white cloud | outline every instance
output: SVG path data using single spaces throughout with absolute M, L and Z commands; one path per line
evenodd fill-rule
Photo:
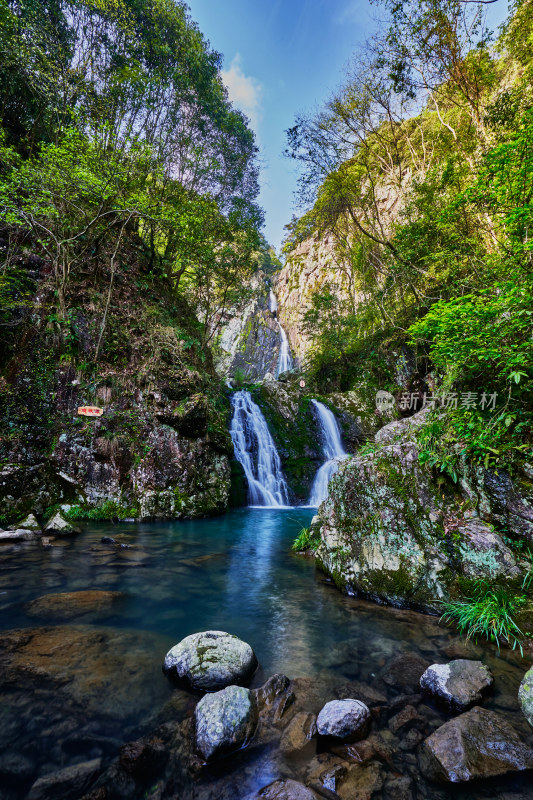
M 228 90 L 229 97 L 238 109 L 245 113 L 249 118 L 253 129 L 257 133 L 262 114 L 262 107 L 261 103 L 262 95 L 262 86 L 255 78 L 245 75 L 242 68 L 241 58 L 237 52 L 231 63 L 229 69 L 221 71 L 221 76 Z

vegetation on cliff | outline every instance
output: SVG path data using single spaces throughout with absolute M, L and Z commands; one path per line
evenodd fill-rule
M 221 485 L 210 490 L 216 496 L 195 510 L 222 510 L 226 505 L 225 468 L 215 461 L 231 451 L 226 422 L 229 408 L 211 364 L 211 345 L 215 343 L 226 311 L 247 299 L 250 279 L 261 261 L 269 260 L 268 247 L 259 234 L 263 214 L 255 202 L 258 191 L 255 140 L 245 117 L 231 106 L 220 76 L 221 57 L 210 49 L 182 3 L 174 0 L 54 0 L 0 1 L 2 56 L 0 63 L 0 255 L 0 403 L 3 426 L 0 460 L 26 468 L 38 464 L 68 444 L 73 452 L 60 458 L 55 471 L 72 478 L 68 465 L 80 464 L 80 448 L 90 451 L 93 472 L 103 463 L 113 462 L 121 489 L 101 486 L 102 495 L 87 502 L 118 501 L 124 488 L 124 507 L 134 506 L 148 484 L 140 475 L 150 453 L 154 456 L 160 423 L 189 440 L 202 439 L 211 456 L 196 454 L 199 483 L 209 482 L 209 473 L 220 474 Z M 193 475 L 186 491 L 177 479 L 167 490 L 180 496 L 167 498 L 168 514 L 191 505 Z M 105 404 L 109 410 L 101 420 L 83 423 L 75 416 L 77 404 Z M 69 496 L 65 486 L 50 490 L 40 508 Z
M 299 119 L 288 133 L 289 153 L 302 165 L 301 198 L 314 206 L 291 226 L 286 244 L 287 257 L 309 235 L 330 235 L 337 255 L 331 268 L 346 273 L 349 289 L 340 300 L 325 281 L 306 315 L 306 332 L 313 340 L 306 367 L 320 387 L 351 389 L 363 374 L 368 383 L 398 393 L 413 388 L 399 382 L 391 353 L 414 351 L 419 375 L 433 374 L 426 393 L 448 398 L 422 433 L 422 457 L 457 479 L 459 460 L 465 457 L 487 467 L 520 465 L 531 456 L 533 409 L 530 391 L 533 367 L 531 306 L 533 295 L 530 243 L 533 139 L 531 42 L 532 2 L 519 0 L 496 40 L 485 25 L 483 4 L 443 0 L 382 2 L 390 23 L 356 56 L 344 83 L 320 112 Z M 404 409 L 414 411 L 412 397 L 405 398 Z

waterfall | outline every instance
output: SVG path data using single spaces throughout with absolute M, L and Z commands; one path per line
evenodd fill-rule
M 280 333 L 281 341 L 278 362 L 276 369 L 276 377 L 285 372 L 293 369 L 293 365 L 288 338 L 284 329 L 278 321 L 278 325 Z
M 277 314 L 278 308 L 277 299 L 273 291 L 270 288 L 269 297 L 269 309 L 272 314 Z
M 331 410 L 316 400 L 311 400 L 316 409 L 323 439 L 322 449 L 325 461 L 317 472 L 313 484 L 309 501 L 310 506 L 319 506 L 326 499 L 328 492 L 328 484 L 333 474 L 337 471 L 340 460 L 348 456 L 343 447 L 337 422 Z
M 236 457 L 243 467 L 248 482 L 249 492 L 249 504 L 253 506 L 274 507 L 281 507 L 289 505 L 287 484 L 283 475 L 279 455 L 265 420 L 259 408 L 253 401 L 249 392 L 245 390 L 240 390 L 232 395 L 232 403 L 234 411 L 230 429 Z

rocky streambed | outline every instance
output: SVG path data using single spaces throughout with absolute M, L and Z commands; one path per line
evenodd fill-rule
M 374 605 L 342 594 L 307 560 L 288 554 L 290 543 L 312 512 L 242 510 L 221 519 L 165 524 L 90 527 L 78 536 L 52 539 L 48 548 L 31 539 L 5 542 L 0 548 L 0 710 L 0 796 L 3 800 L 160 798 L 240 800 L 255 798 L 425 799 L 530 798 L 533 735 L 518 702 L 519 685 L 532 660 L 512 651 L 463 641 L 434 617 Z M 202 685 L 191 679 L 195 663 L 187 656 L 185 672 L 176 665 L 184 662 L 182 641 L 192 634 L 212 630 L 239 636 L 236 672 L 217 672 L 217 684 L 209 687 L 202 664 L 221 665 L 211 642 L 196 642 Z M 172 662 L 162 671 L 166 653 L 174 653 Z

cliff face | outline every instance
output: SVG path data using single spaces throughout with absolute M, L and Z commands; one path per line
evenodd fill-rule
M 76 513 L 109 517 L 173 518 L 202 516 L 226 510 L 230 492 L 230 460 L 234 452 L 228 432 L 230 405 L 210 363 L 209 353 L 202 349 L 191 310 L 178 304 L 167 287 L 133 270 L 117 277 L 104 331 L 98 348 L 106 293 L 92 282 L 72 281 L 68 320 L 58 319 L 43 263 L 24 311 L 17 309 L 8 349 L 2 351 L 0 386 L 0 416 L 3 433 L 0 443 L 0 519 L 11 524 L 29 511 L 46 517 L 57 504 L 76 506 Z M 104 409 L 101 418 L 79 416 L 78 407 L 88 405 Z

